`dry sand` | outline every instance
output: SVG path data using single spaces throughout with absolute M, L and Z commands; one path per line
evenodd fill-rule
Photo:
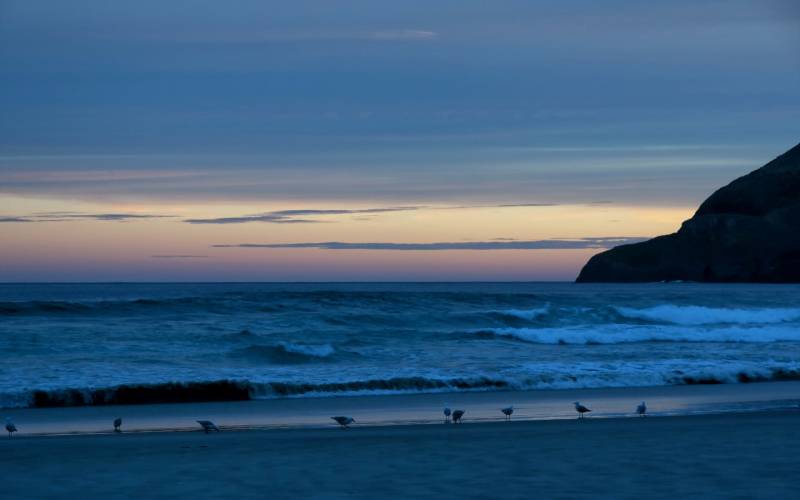
M 426 425 L 368 426 L 342 430 L 334 428 L 231 431 L 208 435 L 198 432 L 174 432 L 13 438 L 0 441 L 0 498 L 406 498 L 795 498 L 800 476 L 800 410 L 695 416 L 536 421 Z

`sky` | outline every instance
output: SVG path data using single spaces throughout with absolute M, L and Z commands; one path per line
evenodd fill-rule
M 679 0 L 649 3 L 634 0 L 420 1 L 136 1 L 0 0 L 0 281 L 488 281 L 572 280 L 589 257 L 604 249 L 677 230 L 708 194 L 800 142 L 800 6 L 795 0 Z

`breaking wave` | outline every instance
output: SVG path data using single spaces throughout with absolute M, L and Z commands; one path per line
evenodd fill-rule
M 58 406 L 238 400 L 268 398 L 433 392 L 547 389 L 745 382 L 796 378 L 800 366 L 800 286 L 632 285 L 575 286 L 568 284 L 190 284 L 77 284 L 0 286 L 0 353 L 4 377 L 0 378 L 0 406 Z
M 104 388 L 77 388 L 31 391 L 27 393 L 0 394 L 0 407 L 58 407 L 234 401 L 294 397 L 312 397 L 505 390 L 558 389 L 608 387 L 631 387 L 668 384 L 676 385 L 715 384 L 800 380 L 800 364 L 777 363 L 771 367 L 716 365 L 686 366 L 680 363 L 665 362 L 652 365 L 628 364 L 601 367 L 593 363 L 569 365 L 569 371 L 555 364 L 532 365 L 526 375 L 512 378 L 494 377 L 449 378 L 399 377 L 326 383 L 280 382 L 258 382 L 227 380 L 203 382 L 175 382 L 156 384 L 130 384 Z
M 485 338 L 490 335 L 509 338 L 529 343 L 540 344 L 617 344 L 655 342 L 727 343 L 759 343 L 782 342 L 800 342 L 800 328 L 775 326 L 756 328 L 735 326 L 700 329 L 678 326 L 666 326 L 613 324 L 609 325 L 584 326 L 553 328 L 518 328 L 482 329 L 471 334 Z
M 460 379 L 441 379 L 418 377 L 397 377 L 397 378 L 321 383 L 270 382 L 260 383 L 226 380 L 203 382 L 174 382 L 158 384 L 134 384 L 103 388 L 39 390 L 24 394 L 10 394 L 0 395 L 0 404 L 4 407 L 14 406 L 41 407 L 92 406 L 134 404 L 151 404 L 226 401 L 238 401 L 286 397 L 359 394 L 429 392 L 455 390 L 481 390 L 510 388 L 508 382 L 488 378 Z
M 788 308 L 762 308 L 758 309 L 718 308 L 688 305 L 683 306 L 666 304 L 653 307 L 640 309 L 625 307 L 614 307 L 623 317 L 684 325 L 731 324 L 772 324 L 800 320 L 800 309 Z
M 274 364 L 289 364 L 308 363 L 332 360 L 337 351 L 334 347 L 328 344 L 313 345 L 283 342 L 273 345 L 253 345 L 230 352 L 229 355 L 233 357 L 246 358 L 253 361 L 263 361 Z

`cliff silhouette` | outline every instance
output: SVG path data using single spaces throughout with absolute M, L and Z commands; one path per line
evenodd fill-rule
M 719 189 L 702 203 L 692 218 L 684 222 L 676 233 L 657 237 L 644 242 L 617 247 L 593 256 L 580 272 L 576 282 L 646 282 L 671 281 L 781 283 L 800 282 L 800 143 L 787 152 L 754 171 Z

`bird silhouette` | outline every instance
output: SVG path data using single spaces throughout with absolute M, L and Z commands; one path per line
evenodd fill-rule
M 452 419 L 453 423 L 461 423 L 462 418 L 465 412 L 464 410 L 454 410 L 452 413 Z
M 510 420 L 512 415 L 514 411 L 514 407 L 512 406 L 508 406 L 510 407 L 502 408 L 501 411 L 506 417 L 506 420 Z
M 332 419 L 338 423 L 343 429 L 347 429 L 348 425 L 349 425 L 355 422 L 355 419 L 351 417 L 343 416 L 336 416 L 330 418 Z
M 10 418 L 6 418 L 5 428 L 8 433 L 9 439 L 12 437 L 13 433 L 18 431 L 18 429 Z
M 592 410 L 576 401 L 575 403 L 574 401 L 575 409 L 579 414 L 579 418 L 584 418 L 584 414 L 592 411 Z
M 122 424 L 122 419 L 123 418 L 119 417 L 115 419 L 113 423 L 114 428 L 114 432 L 118 432 L 117 433 L 121 432 L 121 430 L 120 428 Z
M 646 416 L 647 408 L 646 404 L 643 400 L 637 407 L 636 409 L 636 413 L 640 416 L 642 417 Z
M 450 408 L 449 407 L 445 407 L 443 411 L 443 413 L 445 417 L 445 423 L 447 423 L 450 421 L 450 417 L 452 412 Z
M 197 420 L 197 422 L 203 429 L 206 434 L 210 433 L 212 430 L 217 432 L 221 432 L 219 428 L 212 422 L 208 420 Z

